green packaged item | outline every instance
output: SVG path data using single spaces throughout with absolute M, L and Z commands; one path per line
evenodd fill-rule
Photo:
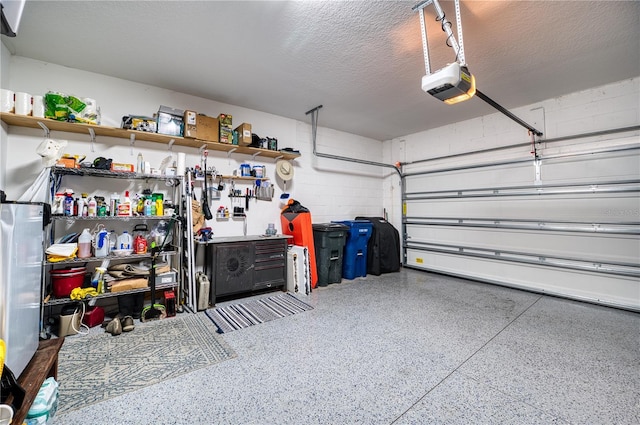
M 67 102 L 64 95 L 60 93 L 54 92 L 49 92 L 44 95 L 45 105 L 45 117 L 51 118 L 62 121 L 66 121 L 68 114 L 68 107 Z
M 78 98 L 74 96 L 68 96 L 65 98 L 69 111 L 77 115 L 83 111 L 85 109 L 86 105 L 83 101 Z

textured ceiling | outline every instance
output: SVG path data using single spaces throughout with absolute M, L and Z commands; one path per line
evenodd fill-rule
M 12 54 L 126 79 L 309 122 L 304 112 L 320 104 L 324 105 L 319 116 L 319 125 L 381 140 L 385 140 L 495 112 L 491 107 L 477 98 L 451 107 L 421 91 L 420 84 L 425 72 L 418 13 L 411 11 L 416 2 L 396 1 L 199 1 L 28 1 L 17 38 L 1 37 Z M 480 90 L 508 109 L 640 75 L 640 1 L 461 1 L 466 60 Z M 426 7 L 432 70 L 454 60 L 453 51 L 444 45 L 445 35 L 434 21 L 434 7 Z M 452 1 L 440 1 L 448 17 L 455 17 Z

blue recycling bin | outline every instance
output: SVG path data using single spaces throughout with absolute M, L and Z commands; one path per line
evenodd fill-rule
M 363 277 L 367 275 L 367 244 L 372 234 L 373 224 L 367 220 L 347 220 L 345 221 L 333 221 L 333 223 L 339 223 L 345 225 L 349 228 L 345 244 L 343 258 L 343 264 L 342 277 L 348 279 L 354 279 L 357 277 Z

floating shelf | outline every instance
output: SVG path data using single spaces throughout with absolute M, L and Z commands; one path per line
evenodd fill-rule
M 129 130 L 113 127 L 58 121 L 50 119 L 18 115 L 12 113 L 2 112 L 0 115 L 2 121 L 8 124 L 23 127 L 42 129 L 38 123 L 42 122 L 49 130 L 85 134 L 90 135 L 90 128 L 96 135 L 120 138 L 129 139 L 133 136 L 137 140 L 166 144 L 169 145 L 173 139 L 173 144 L 183 146 L 191 147 L 199 149 L 203 147 L 207 149 L 212 150 L 250 155 L 259 155 L 272 158 L 295 159 L 301 155 L 287 152 L 275 151 L 221 143 L 180 137 L 148 132 Z

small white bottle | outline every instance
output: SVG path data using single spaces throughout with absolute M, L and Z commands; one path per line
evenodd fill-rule
M 78 258 L 86 258 L 91 257 L 91 253 L 92 237 L 88 228 L 85 228 L 81 234 L 78 239 L 78 255 L 77 253 Z
M 96 217 L 97 215 L 97 203 L 95 199 L 93 197 L 89 199 L 88 204 L 88 216 L 91 217 Z
M 77 202 L 77 215 L 78 217 L 82 217 L 83 215 L 83 210 L 85 206 L 86 197 L 84 195 L 86 194 L 81 194 L 83 195 Z
M 136 172 L 139 173 L 145 173 L 145 170 L 143 157 L 142 153 L 138 153 L 137 160 L 137 167 Z

